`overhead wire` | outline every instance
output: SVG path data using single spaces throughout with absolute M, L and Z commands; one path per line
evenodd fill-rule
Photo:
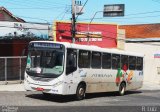
M 42 2 L 39 4 L 36 3 L 38 2 L 37 0 L 34 4 L 34 1 L 30 2 L 29 1 L 19 2 L 17 1 L 16 3 L 16 0 L 12 1 L 4 1 L 0 3 L 4 4 L 3 3 L 11 4 L 13 6 L 17 6 L 15 7 L 9 7 L 8 9 L 16 10 L 20 9 L 29 10 L 44 10 L 53 11 L 49 9 L 60 9 L 64 7 L 64 6 L 69 7 L 71 6 L 66 4 L 64 5 L 57 5 L 53 2 L 55 4 L 51 4 L 45 5 L 45 1 L 44 3 Z
M 62 7 L 62 6 L 66 6 L 67 4 L 64 5 L 56 4 L 55 2 L 51 2 L 51 3 L 49 3 L 44 1 L 44 2 L 42 1 L 40 2 L 40 1 L 34 1 L 34 0 L 31 1 L 28 0 L 26 1 L 26 0 L 22 2 L 19 2 L 19 0 L 14 0 L 14 1 L 5 1 L 5 2 L 12 3 L 13 5 L 24 6 L 26 7 L 27 6 L 29 8 L 29 7 L 33 7 L 34 6 L 35 7 L 36 6 L 36 7 L 38 6 L 38 7 L 44 7 L 44 8 L 47 8 L 48 7 L 48 8 L 52 8 L 53 7 L 54 8 L 54 7 Z M 51 3 L 53 3 L 52 5 Z M 70 6 L 69 4 L 68 6 Z M 3 2 L 4 2 L 4 1 Z M 46 3 L 47 3 L 47 4 Z M 36 4 L 36 5 L 35 5 Z
M 132 19 L 143 18 L 147 18 L 156 17 L 160 16 L 160 15 L 157 15 L 153 16 L 149 16 L 135 17 L 131 17 L 127 18 L 123 17 L 124 18 L 120 17 L 112 18 L 112 20 L 115 19 L 119 19 L 117 20 L 124 19 Z M 126 16 L 130 16 L 141 15 L 147 14 L 160 13 L 159 9 L 158 11 L 142 12 L 140 13 L 135 13 L 126 15 Z M 102 18 L 93 18 L 96 19 L 110 19 L 108 18 L 100 17 Z M 83 18 L 85 19 L 78 19 L 81 20 L 91 20 L 92 18 L 87 19 Z
M 151 0 L 158 3 L 160 3 L 160 1 L 158 0 Z
M 126 16 L 133 16 L 133 15 L 144 15 L 144 14 L 150 14 L 150 13 L 159 13 L 160 11 L 153 11 L 153 12 L 143 12 L 144 13 L 130 14 Z M 150 17 L 159 17 L 160 15 L 155 15 L 155 16 L 134 17 L 135 20 L 136 18 L 144 18 L 144 17 L 146 18 L 146 17 L 149 17 L 150 18 Z M 131 18 L 114 18 L 114 19 L 131 19 Z M 64 16 L 63 15 L 61 19 L 63 19 L 65 15 L 65 13 L 64 13 Z M 86 0 L 86 3 L 85 4 L 88 2 L 88 0 Z M 100 18 L 95 18 L 95 19 L 100 19 Z M 31 9 L 31 8 L 28 8 L 28 9 Z M 42 8 L 42 9 L 45 9 L 45 8 Z M 133 20 L 133 17 L 132 17 Z M 84 6 L 86 6 L 84 5 Z M 153 0 L 152 0 L 153 1 Z M 27 9 L 27 8 L 26 8 Z M 33 8 L 32 8 L 33 9 Z M 47 8 L 46 8 L 47 9 Z M 49 9 L 49 8 L 48 8 Z M 78 16 L 77 17 L 78 17 Z M 33 18 L 32 19 L 33 19 Z M 36 18 L 37 19 L 37 18 Z M 40 19 L 40 18 L 39 19 Z M 104 18 L 103 19 L 104 19 Z

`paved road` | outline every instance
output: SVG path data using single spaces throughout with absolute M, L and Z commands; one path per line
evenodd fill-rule
M 0 105 L 4 108 L 9 108 L 8 106 L 18 107 L 20 112 L 20 110 L 36 111 L 36 109 L 41 110 L 50 111 L 54 109 L 55 112 L 58 112 L 59 110 L 64 111 L 68 109 L 71 112 L 76 110 L 76 112 L 83 112 L 83 109 L 92 112 L 99 112 L 104 111 L 106 112 L 106 109 L 114 112 L 118 112 L 119 110 L 120 109 L 127 112 L 133 112 L 131 111 L 133 108 L 134 112 L 137 108 L 137 112 L 150 112 L 149 110 L 150 108 L 154 110 L 154 109 L 157 110 L 153 112 L 160 112 L 160 90 L 157 90 L 153 91 L 134 91 L 126 92 L 128 93 L 124 96 L 118 96 L 114 95 L 117 93 L 106 93 L 92 94 L 88 94 L 85 100 L 79 101 L 74 100 L 74 96 L 52 96 L 46 97 L 44 96 L 39 92 L 0 92 Z M 146 111 L 142 111 L 142 109 L 144 110 Z M 28 106 L 30 107 L 25 107 Z

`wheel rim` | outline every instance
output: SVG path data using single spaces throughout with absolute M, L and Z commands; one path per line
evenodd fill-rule
M 80 96 L 84 96 L 84 89 L 82 88 L 79 89 L 79 94 Z
M 121 88 L 121 94 L 124 94 L 125 88 L 123 85 Z
M 120 94 L 123 95 L 124 95 L 125 91 L 125 85 L 122 83 L 120 86 Z

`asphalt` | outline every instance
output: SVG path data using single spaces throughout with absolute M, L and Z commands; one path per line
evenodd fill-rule
M 24 86 L 24 84 L 22 83 L 20 84 L 9 84 L 5 85 L 4 84 L 2 85 L 1 83 L 0 87 L 0 91 L 25 91 Z M 160 90 L 160 84 L 155 83 L 151 82 L 144 82 L 143 85 L 143 87 L 138 90 Z

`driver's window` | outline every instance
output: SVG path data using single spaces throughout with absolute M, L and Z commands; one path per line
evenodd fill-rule
M 73 49 L 67 49 L 67 55 L 66 68 L 66 73 L 67 75 L 75 71 L 76 71 L 77 67 L 77 50 Z

